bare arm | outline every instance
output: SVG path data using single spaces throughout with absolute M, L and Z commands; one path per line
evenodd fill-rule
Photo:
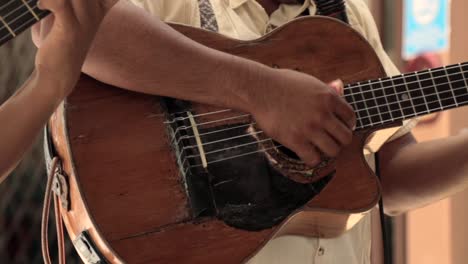
M 339 98 L 335 92 L 322 82 L 311 76 L 287 70 L 274 70 L 255 62 L 236 57 L 207 48 L 183 36 L 143 10 L 126 1 L 120 1 L 111 11 L 103 23 L 84 65 L 83 71 L 101 81 L 123 88 L 145 93 L 167 96 L 242 110 L 253 114 L 259 124 L 267 134 L 296 152 L 306 162 L 314 166 L 321 160 L 315 146 L 331 157 L 336 156 L 342 146 L 350 143 L 355 120 L 352 108 Z
M 454 194 L 468 187 L 468 133 L 466 133 L 444 139 L 415 144 L 416 142 L 413 136 L 409 134 L 384 146 L 380 152 L 383 193 L 384 201 L 387 212 L 391 214 L 395 214 L 400 213 L 423 206 L 442 199 Z
M 53 11 L 52 15 L 40 23 L 48 24 L 50 30 L 39 32 L 43 41 L 42 46 L 37 53 L 35 70 L 27 81 L 13 97 L 0 106 L 0 123 L 5 125 L 0 132 L 0 182 L 2 182 L 11 171 L 19 162 L 25 151 L 33 144 L 34 140 L 43 127 L 49 117 L 67 94 L 71 91 L 77 80 L 87 51 L 92 42 L 98 26 L 109 8 L 113 5 L 114 0 L 71 0 L 41 0 L 41 7 Z M 79 38 L 80 45 L 75 44 Z

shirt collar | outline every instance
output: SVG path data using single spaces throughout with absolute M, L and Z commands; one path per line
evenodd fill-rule
M 309 9 L 310 15 L 315 15 L 316 11 L 316 6 L 314 0 L 306 0 L 302 5 L 298 4 L 292 5 L 285 4 L 281 4 L 279 8 L 274 12 L 272 14 L 270 18 L 270 23 L 275 26 L 280 26 L 292 20 L 302 14 L 305 10 Z
M 244 4 L 249 1 L 253 1 L 251 0 L 229 0 L 229 7 L 233 9 L 236 9 Z M 256 0 L 252 0 L 254 1 Z

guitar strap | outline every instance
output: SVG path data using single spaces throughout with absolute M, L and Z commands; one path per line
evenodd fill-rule
M 215 32 L 219 32 L 219 29 L 215 13 L 214 12 L 213 7 L 210 1 L 211 0 L 198 0 L 200 13 L 200 18 L 201 28 L 207 30 Z

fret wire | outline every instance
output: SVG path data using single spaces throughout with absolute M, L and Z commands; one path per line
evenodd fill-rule
M 440 104 L 441 110 L 444 109 L 443 106 L 443 104 L 438 91 L 437 88 L 437 86 L 434 79 L 431 69 L 428 69 L 428 73 L 430 74 L 432 83 L 433 83 L 434 90 Z M 450 80 L 449 81 L 450 83 Z
M 382 120 L 382 118 L 379 119 L 378 116 L 380 112 L 378 103 L 376 100 L 371 84 L 372 80 L 368 80 L 370 81 L 360 83 L 363 91 L 364 91 L 363 98 L 367 101 L 365 104 L 367 107 L 367 111 L 369 114 L 369 118 L 371 122 L 371 123 L 376 124 L 380 123 Z M 375 111 L 378 114 L 374 114 Z
M 467 72 L 463 70 L 462 65 L 463 67 L 462 63 L 459 63 L 458 66 L 460 68 L 460 72 L 464 81 L 466 89 L 468 89 L 468 85 L 467 80 L 465 77 L 466 76 L 463 74 Z
M 379 77 L 378 82 L 382 88 L 382 92 L 384 96 L 383 96 L 385 100 L 386 104 L 388 110 L 390 110 L 390 104 L 389 104 L 387 96 L 385 96 L 385 90 L 383 88 L 383 83 L 381 77 L 380 79 Z M 389 113 L 392 121 L 394 120 L 394 118 L 391 112 L 391 110 Z
M 371 116 L 369 111 L 368 108 L 367 101 L 363 92 L 362 87 L 360 81 L 358 84 L 359 91 L 360 90 L 362 95 L 364 99 L 364 102 L 363 102 L 366 109 L 365 109 L 368 115 L 368 118 L 371 125 L 373 125 L 373 122 L 371 118 L 369 117 Z
M 356 125 L 357 127 L 360 126 L 359 124 L 360 122 L 362 126 L 362 123 L 361 118 L 359 112 L 357 108 L 357 103 L 355 106 L 355 112 L 357 119 L 357 123 Z M 355 103 L 356 99 L 355 101 L 354 92 L 353 94 L 352 89 L 349 90 L 351 95 L 352 99 L 351 101 Z M 349 84 L 349 86 L 348 89 L 350 86 Z
M 25 17 L 26 16 L 32 14 L 28 11 L 28 7 L 24 5 L 20 5 L 20 6 L 13 10 L 4 17 L 6 18 L 16 13 L 17 12 L 21 12 L 21 15 L 19 15 L 13 18 L 14 19 L 8 22 L 8 23 L 13 26 L 13 23 L 15 23 L 18 21 L 19 23 L 22 22 L 17 20 L 19 20 Z M 16 27 L 16 29 L 18 29 L 25 25 L 23 22 L 19 27 Z
M 28 9 L 30 13 L 32 13 L 36 20 L 39 21 L 40 19 L 39 17 L 33 10 L 25 0 L 21 0 L 23 3 Z
M 383 121 L 384 119 L 382 116 L 381 112 L 379 107 L 380 107 L 375 94 L 373 87 L 371 86 L 371 82 L 373 81 L 369 80 L 369 84 L 371 92 L 377 108 L 377 111 L 380 117 L 380 120 Z
M 13 37 L 16 37 L 16 34 L 12 29 L 6 22 L 2 16 L 0 16 L 0 20 L 8 31 Z
M 443 67 L 448 80 L 448 83 L 450 88 L 456 105 L 458 106 L 458 100 L 457 100 L 455 95 L 453 86 L 451 81 L 449 77 L 448 71 L 447 71 L 446 67 Z M 461 64 L 458 64 L 460 67 L 460 73 L 463 77 L 463 74 L 461 73 L 463 70 L 461 68 Z M 466 82 L 465 80 L 465 84 L 466 86 Z
M 396 96 L 396 100 L 399 106 L 401 114 L 403 115 L 401 116 L 404 116 L 404 112 L 402 111 L 402 107 L 398 96 Z M 395 92 L 395 95 L 398 94 L 395 87 L 396 87 L 394 81 L 392 77 L 390 77 L 390 80 L 393 86 L 392 87 Z
M 427 112 L 428 114 L 430 110 L 430 109 L 429 105 L 427 101 L 427 99 L 424 92 L 424 89 L 418 74 L 415 74 L 415 76 L 417 80 L 417 82 L 420 88 L 419 88 L 422 94 L 422 99 L 423 97 L 426 106 Z
M 412 106 L 414 112 L 417 112 L 412 99 L 413 98 L 410 92 L 408 85 L 407 81 L 406 83 L 405 75 L 401 75 L 403 76 L 403 82 L 405 86 L 406 90 L 408 94 L 406 95 L 408 95 L 408 99 L 410 102 L 410 103 Z

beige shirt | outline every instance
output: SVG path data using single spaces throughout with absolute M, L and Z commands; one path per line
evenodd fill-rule
M 278 263 L 311 264 L 339 264 L 343 263 L 350 264 L 363 264 L 370 263 L 371 241 L 371 218 L 369 213 L 350 231 L 336 239 L 323 239 L 294 236 L 280 237 L 269 242 L 249 263 L 255 264 L 259 263 L 272 264 Z M 308 8 L 310 15 L 316 14 L 316 7 L 313 0 L 306 0 L 303 5 L 282 5 L 269 17 L 261 5 L 254 0 L 211 0 L 212 8 L 216 17 L 219 33 L 234 38 L 244 40 L 250 40 L 258 38 L 269 32 L 273 28 L 283 25 L 296 17 Z M 199 27 L 201 23 L 199 5 L 198 0 L 130 0 L 137 5 L 145 9 L 165 22 L 179 23 Z M 397 75 L 399 72 L 383 49 L 375 23 L 367 6 L 362 0 L 347 0 L 347 10 L 350 25 L 367 39 L 378 55 L 388 75 Z M 405 122 L 403 127 L 378 132 L 369 143 L 366 148 L 368 154 L 377 150 L 382 144 L 407 133 L 414 127 L 415 121 Z M 373 168 L 373 155 L 366 155 L 369 163 Z

